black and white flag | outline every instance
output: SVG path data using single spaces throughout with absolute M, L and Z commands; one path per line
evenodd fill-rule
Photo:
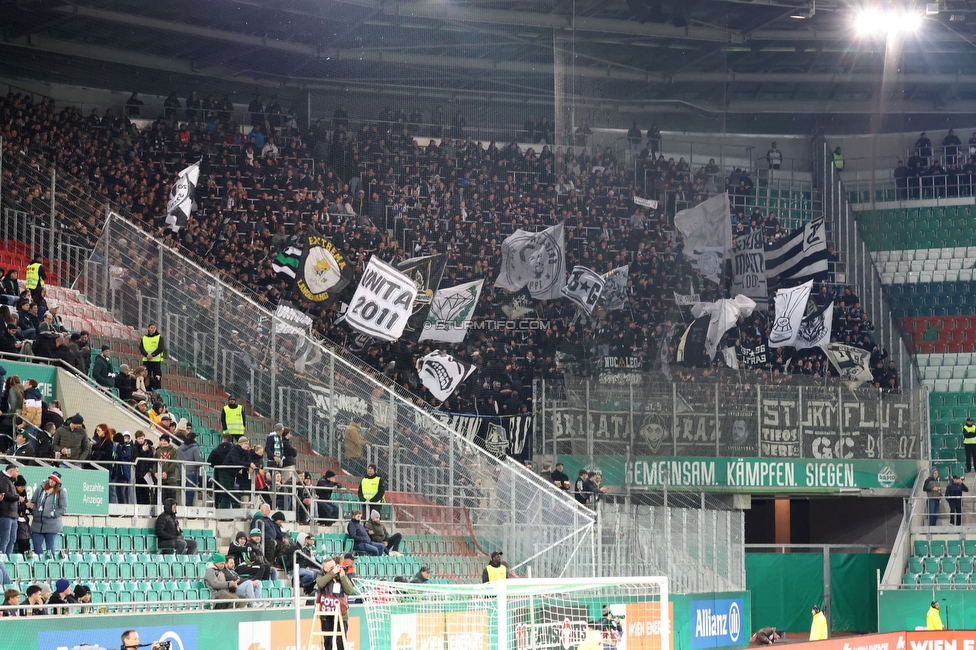
M 501 269 L 495 283 L 496 287 L 514 291 L 527 287 L 532 298 L 539 300 L 549 300 L 561 297 L 560 291 L 566 281 L 566 262 L 564 232 L 564 224 L 558 224 L 536 234 L 520 229 L 505 239 L 502 244 L 502 258 Z
M 333 303 L 339 292 L 350 283 L 354 275 L 354 265 L 348 261 L 343 253 L 337 249 L 330 240 L 320 234 L 313 228 L 309 228 L 301 243 L 302 256 L 296 271 L 296 286 L 304 297 L 311 301 Z
M 688 294 L 680 294 L 676 292 L 673 292 L 675 304 L 678 306 L 691 306 L 701 302 L 700 295 L 696 293 Z
M 708 314 L 694 320 L 685 330 L 678 343 L 675 362 L 679 364 L 691 367 L 706 367 L 710 365 L 711 359 L 706 351 L 706 347 L 710 318 Z
M 773 324 L 768 339 L 769 347 L 774 348 L 794 346 L 799 332 L 800 326 L 812 288 L 812 280 L 799 286 L 786 289 L 777 290 L 774 301 L 775 309 Z
M 418 292 L 417 298 L 414 304 L 414 310 L 407 324 L 406 331 L 410 332 L 423 328 L 425 322 L 436 291 L 446 266 L 446 256 L 442 254 L 432 255 L 408 259 L 396 265 L 398 269 L 413 280 Z
M 566 284 L 561 290 L 562 295 L 578 305 L 586 314 L 591 314 L 597 305 L 606 283 L 605 277 L 584 266 L 575 266 L 572 271 Z
M 452 287 L 438 289 L 434 296 L 418 340 L 433 340 L 457 343 L 463 342 L 475 312 L 484 280 L 477 280 Z
M 728 330 L 735 326 L 740 317 L 746 318 L 752 314 L 757 304 L 746 295 L 740 295 L 732 299 L 722 299 L 717 301 L 705 303 L 698 303 L 691 308 L 691 313 L 696 319 L 705 316 L 709 317 L 705 346 L 705 351 L 710 361 L 714 359 L 721 339 Z
M 599 302 L 605 309 L 609 311 L 622 309 L 626 306 L 629 294 L 628 284 L 629 274 L 629 265 L 625 265 L 610 271 L 603 276 L 606 282 Z
M 528 289 L 524 287 L 513 295 L 510 302 L 501 306 L 501 309 L 508 319 L 515 320 L 519 320 L 534 310 L 530 303 L 532 299 Z
M 674 219 L 675 226 L 681 233 L 684 239 L 683 253 L 703 276 L 716 283 L 721 282 L 724 261 L 726 254 L 732 249 L 732 235 L 730 207 L 728 194 L 724 193 L 709 199 L 691 208 L 678 212 Z
M 508 443 L 508 454 L 520 460 L 528 460 L 531 456 L 532 447 L 531 442 L 531 438 L 533 430 L 534 419 L 532 415 L 518 415 L 509 418 L 505 418 L 504 422 L 507 433 Z
M 445 401 L 475 369 L 474 365 L 458 360 L 446 353 L 438 350 L 428 354 L 418 361 L 418 373 L 423 384 L 438 401 Z
M 845 380 L 852 389 L 864 382 L 869 382 L 873 380 L 870 364 L 870 352 L 861 348 L 837 343 L 830 343 L 822 347 L 824 352 L 843 380 Z
M 832 331 L 833 305 L 831 301 L 827 306 L 816 311 L 802 320 L 794 347 L 799 350 L 823 346 L 830 342 Z
M 378 339 L 392 341 L 399 339 L 413 310 L 413 304 L 417 294 L 417 289 L 412 279 L 382 261 L 375 255 L 370 259 L 359 285 L 345 314 L 345 320 L 353 329 Z
M 170 191 L 167 208 L 166 224 L 168 229 L 177 233 L 187 225 L 189 217 L 195 205 L 195 189 L 197 185 L 200 171 L 199 161 L 182 170 Z
M 634 204 L 643 207 L 651 209 L 657 209 L 659 204 L 657 200 L 642 198 L 635 195 L 633 199 Z
M 292 347 L 294 352 L 294 365 L 296 372 L 303 373 L 307 367 L 316 365 L 322 360 L 322 348 L 311 336 L 312 318 L 299 310 L 286 301 L 280 301 L 273 319 L 273 332 Z
M 733 279 L 732 288 L 732 295 L 745 295 L 751 298 L 756 302 L 757 308 L 764 312 L 768 310 L 768 298 L 765 257 L 762 228 L 758 228 L 746 236 L 736 238 L 732 254 Z
M 795 280 L 800 281 L 825 279 L 828 271 L 828 258 L 824 218 L 822 216 L 808 222 L 804 227 L 793 231 L 785 238 L 765 251 L 766 276 L 769 280 Z
M 304 334 L 310 331 L 313 321 L 311 317 L 297 309 L 287 301 L 283 300 L 279 302 L 275 314 L 273 331 L 277 334 L 289 335 Z

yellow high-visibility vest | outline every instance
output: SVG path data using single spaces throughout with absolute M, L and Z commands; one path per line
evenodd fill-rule
M 380 476 L 375 476 L 373 477 L 364 477 L 361 482 L 361 487 L 364 498 L 368 500 L 373 498 L 379 492 Z
M 964 438 L 964 444 L 968 444 L 972 445 L 976 444 L 976 425 L 969 426 L 965 425 L 963 426 Z
M 154 353 L 158 349 L 161 338 L 161 334 L 158 333 L 152 336 L 146 335 L 142 336 L 142 344 L 147 353 Z M 164 358 L 164 352 L 158 355 L 154 355 L 153 361 L 162 361 Z M 146 356 L 143 356 L 142 361 L 144 362 L 151 361 Z
M 27 290 L 33 290 L 40 286 L 43 286 L 43 281 L 40 277 L 39 271 L 42 265 L 39 263 L 33 263 L 27 266 L 25 283 Z
M 223 433 L 237 436 L 243 435 L 245 431 L 243 409 L 242 405 L 238 404 L 234 409 L 227 405 L 223 406 L 223 410 L 227 427 Z
M 489 582 L 507 579 L 507 568 L 504 564 L 497 567 L 495 567 L 489 563 L 485 568 L 487 573 Z
M 844 170 L 845 162 L 843 154 L 833 153 L 833 160 L 836 170 Z

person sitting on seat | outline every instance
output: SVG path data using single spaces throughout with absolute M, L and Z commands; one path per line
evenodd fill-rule
M 240 575 L 250 578 L 261 580 L 273 579 L 272 574 L 273 570 L 263 554 L 263 545 L 261 544 L 260 531 L 255 532 L 256 529 L 251 531 L 251 538 L 243 531 L 236 532 L 235 540 L 228 548 L 227 556 L 235 558 L 235 569 Z
M 220 601 L 240 601 L 231 603 L 220 603 L 215 605 L 214 609 L 224 609 L 229 607 L 242 608 L 247 606 L 247 597 L 242 593 L 237 593 L 238 581 L 230 578 L 226 572 L 227 568 L 227 559 L 224 555 L 217 553 L 212 556 L 211 562 L 207 562 L 204 582 L 211 593 L 211 598 Z
M 431 569 L 427 566 L 423 566 L 409 581 L 410 583 L 419 584 L 424 584 L 430 581 L 431 575 Z
M 164 501 L 164 510 L 157 518 L 155 524 L 155 531 L 157 538 L 157 546 L 160 551 L 171 549 L 177 554 L 195 554 L 197 550 L 197 542 L 193 539 L 185 539 L 176 515 L 177 505 L 176 499 L 169 498 Z
M 384 555 L 386 548 L 382 542 L 373 542 L 361 521 L 362 517 L 362 512 L 358 510 L 354 510 L 351 514 L 351 519 L 347 527 L 348 536 L 354 540 L 354 550 L 366 553 L 373 556 L 379 556 Z
M 400 556 L 399 547 L 402 540 L 402 534 L 398 533 L 389 535 L 384 526 L 380 520 L 380 514 L 377 510 L 373 510 L 370 520 L 366 523 L 365 527 L 372 542 L 384 545 L 384 553 L 389 555 Z
M 233 557 L 228 557 L 226 561 L 225 576 L 230 580 L 237 582 L 237 587 L 236 592 L 245 596 L 249 600 L 248 607 L 255 607 L 260 605 L 257 601 L 261 600 L 262 596 L 262 582 L 256 579 L 242 578 L 235 570 L 236 565 Z
M 311 592 L 314 588 L 316 578 L 319 572 L 319 563 L 314 560 L 315 556 L 315 550 L 314 546 L 315 538 L 307 533 L 302 532 L 298 534 L 298 541 L 301 552 L 297 556 L 297 568 L 299 575 L 299 582 L 307 594 Z M 309 556 L 314 559 L 310 559 L 304 556 Z

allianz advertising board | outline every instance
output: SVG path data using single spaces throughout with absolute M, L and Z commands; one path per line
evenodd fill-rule
M 730 646 L 743 646 L 743 624 L 744 600 L 740 599 L 692 600 L 690 610 L 691 622 L 691 650 L 719 648 Z

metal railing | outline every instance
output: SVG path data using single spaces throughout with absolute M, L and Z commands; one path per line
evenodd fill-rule
M 843 183 L 834 165 L 831 152 L 826 141 L 821 138 L 813 148 L 816 161 L 815 181 L 823 194 L 824 212 L 839 254 L 846 270 L 845 282 L 859 288 L 862 308 L 870 315 L 875 328 L 874 341 L 888 350 L 896 364 L 902 387 L 913 388 L 919 385 L 919 373 L 917 363 L 910 351 L 907 335 L 895 317 L 879 272 L 871 256 L 871 252 L 858 229 L 855 216 Z
M 873 180 L 858 179 L 844 182 L 850 203 L 861 206 L 879 203 L 901 203 L 909 201 L 934 201 L 938 204 L 951 205 L 972 204 L 972 197 L 976 196 L 976 177 L 960 170 L 951 172 L 947 170 L 945 174 L 934 175 L 912 176 L 902 179 L 893 178 Z

